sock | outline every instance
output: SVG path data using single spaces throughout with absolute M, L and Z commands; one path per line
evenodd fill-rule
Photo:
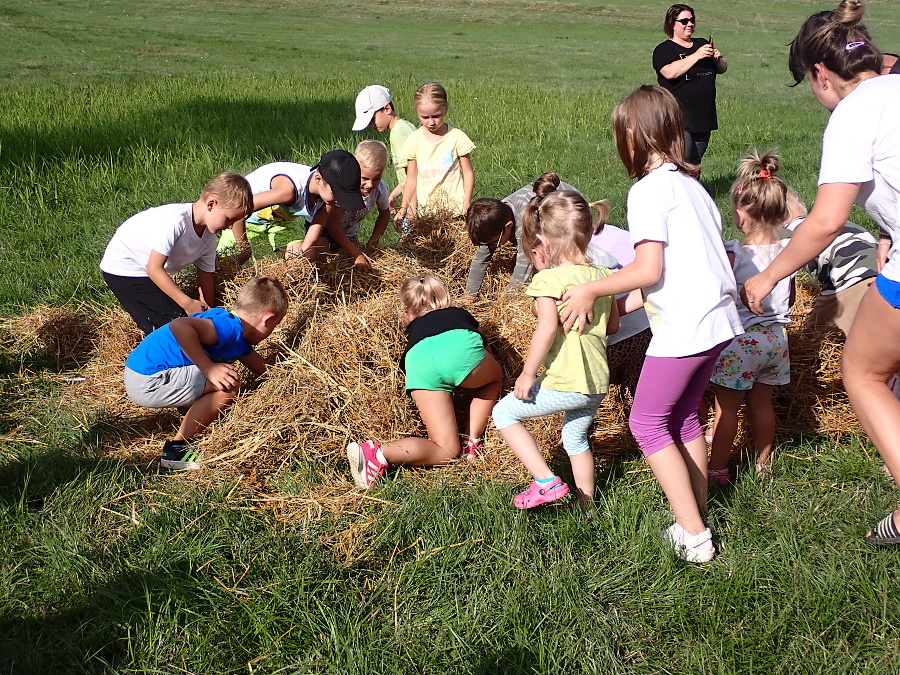
M 547 485 L 557 479 L 557 476 L 554 475 L 549 478 L 543 479 L 537 478 L 533 479 L 540 484 L 545 485 Z

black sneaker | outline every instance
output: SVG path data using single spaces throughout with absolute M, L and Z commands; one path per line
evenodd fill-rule
M 200 462 L 202 458 L 200 454 L 193 449 L 190 444 L 183 441 L 166 441 L 164 445 L 160 462 L 160 467 L 165 469 L 174 470 L 196 470 L 201 468 Z

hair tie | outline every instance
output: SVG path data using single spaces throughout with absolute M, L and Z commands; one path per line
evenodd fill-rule
M 764 169 L 760 169 L 758 176 L 761 178 L 771 178 L 771 174 L 768 170 Z
M 857 48 L 866 44 L 865 41 L 856 41 L 847 43 L 845 47 L 845 51 L 851 51 Z
M 741 182 L 740 186 L 738 188 L 737 193 L 738 195 L 742 195 L 746 186 L 746 180 Z

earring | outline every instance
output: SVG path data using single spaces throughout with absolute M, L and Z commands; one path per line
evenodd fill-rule
M 823 90 L 827 90 L 828 88 L 828 83 L 826 82 L 824 82 L 822 86 Z

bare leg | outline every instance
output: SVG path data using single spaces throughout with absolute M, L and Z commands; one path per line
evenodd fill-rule
M 405 464 L 423 466 L 443 464 L 457 457 L 460 453 L 461 449 L 451 393 L 446 391 L 412 390 L 411 395 L 418 408 L 429 435 L 428 439 L 416 437 L 409 437 L 381 444 L 380 448 L 390 464 Z
M 588 509 L 592 506 L 595 487 L 595 470 L 593 454 L 589 451 L 588 451 L 569 457 L 571 463 L 577 496 L 579 503 L 583 508 Z
M 697 496 L 694 474 L 702 475 L 704 496 L 706 487 L 706 452 L 705 441 L 702 436 L 686 444 L 684 454 L 674 443 L 648 456 L 647 460 L 669 501 L 677 523 L 692 535 L 698 534 L 706 529 Z M 702 468 L 698 466 L 694 446 L 702 446 Z M 684 455 L 689 456 L 693 465 L 690 469 Z M 702 502 L 705 511 L 705 495 Z
M 756 463 L 767 465 L 773 445 L 776 425 L 776 419 L 772 402 L 773 386 L 760 383 L 755 383 L 747 396 L 747 409 L 757 453 Z
M 233 399 L 238 390 L 237 386 L 230 392 L 220 391 L 212 384 L 208 382 L 203 395 L 193 403 L 187 412 L 173 440 L 180 441 L 190 441 L 200 432 L 215 420 Z
M 738 427 L 738 413 L 743 401 L 746 392 L 727 388 L 716 385 L 716 414 L 713 432 L 713 440 L 709 463 L 709 468 L 714 470 L 723 469 L 727 466 L 737 433 Z
M 535 479 L 549 479 L 555 475 L 547 464 L 534 439 L 521 422 L 504 427 L 499 432 L 519 459 L 525 466 Z
M 472 371 L 460 385 L 461 388 L 473 389 L 473 398 L 470 404 L 468 426 L 468 435 L 475 440 L 482 437 L 494 406 L 500 394 L 502 385 L 502 372 L 499 364 L 491 352 L 486 350 L 484 358 Z

